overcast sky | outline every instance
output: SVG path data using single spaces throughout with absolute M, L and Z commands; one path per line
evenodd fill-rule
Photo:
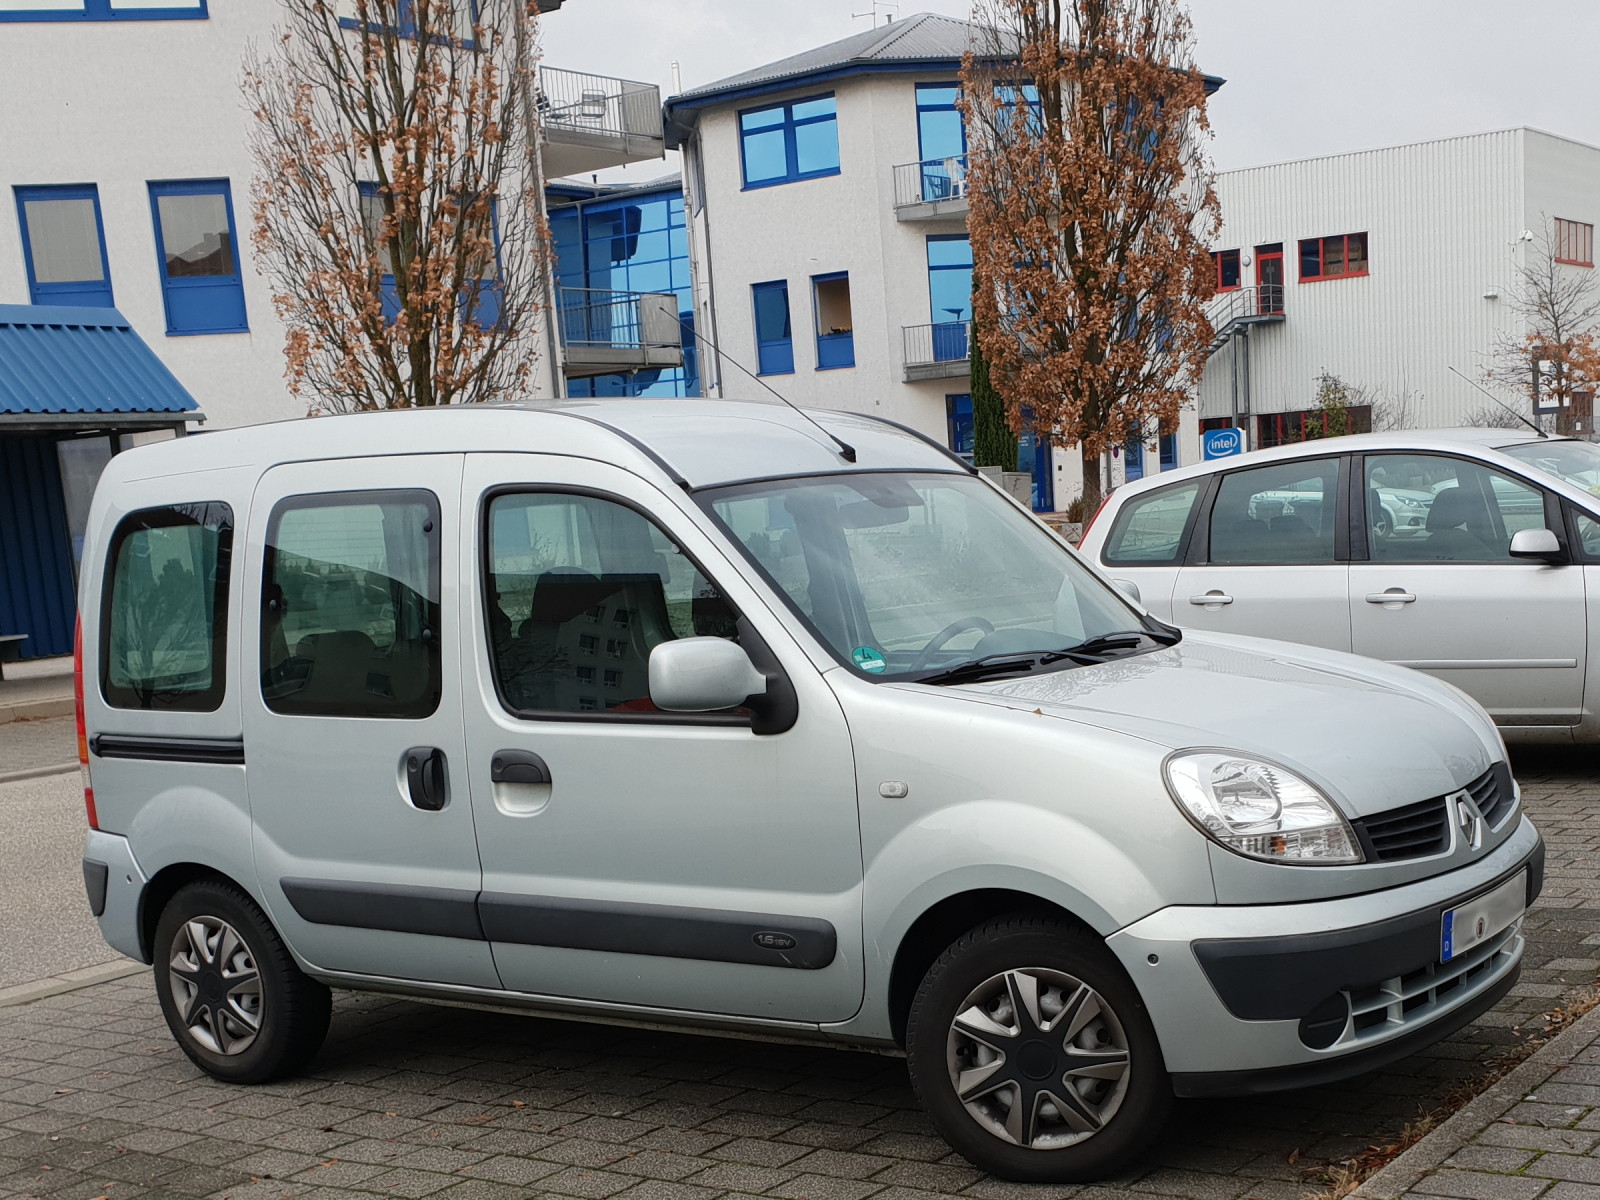
M 1190 0 L 1202 68 L 1229 81 L 1212 100 L 1213 154 L 1221 170 L 1525 124 L 1600 145 L 1600 4 L 1593 0 Z M 542 23 L 547 64 L 658 83 L 664 97 L 672 91 L 671 62 L 678 60 L 685 89 L 866 30 L 872 0 L 570 0 Z M 934 11 L 965 18 L 970 0 L 909 0 L 897 9 L 878 3 L 879 13 Z M 614 180 L 644 181 L 677 168 L 671 161 L 639 164 L 602 176 Z

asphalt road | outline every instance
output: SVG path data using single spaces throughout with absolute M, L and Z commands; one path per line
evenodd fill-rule
M 63 972 L 110 961 L 121 957 L 105 944 L 87 907 L 81 870 L 82 847 L 86 825 L 80 777 L 74 772 L 0 784 L 0 989 Z M 0 725 L 0 772 L 75 760 L 71 718 Z M 65 754 L 59 745 L 63 722 L 68 742 Z

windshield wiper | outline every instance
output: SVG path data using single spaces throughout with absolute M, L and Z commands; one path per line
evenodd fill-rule
M 1160 641 L 1147 630 L 1129 630 L 1107 633 L 1091 638 L 1075 646 L 1064 648 L 1062 654 L 1069 654 L 1101 657 L 1110 652 L 1138 648 L 1145 640 Z
M 913 680 L 913 682 L 937 685 L 971 682 L 1030 672 L 1038 667 L 1070 657 L 1066 652 L 1032 652 L 995 654 L 964 662 L 940 672 Z

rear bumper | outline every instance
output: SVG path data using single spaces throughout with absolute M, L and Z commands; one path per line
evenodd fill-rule
M 1543 843 L 1531 822 L 1521 817 L 1517 830 L 1491 853 L 1468 867 L 1403 886 L 1337 900 L 1298 904 L 1165 908 L 1107 939 L 1141 990 L 1179 1095 L 1239 1094 L 1308 1086 L 1371 1070 L 1421 1049 L 1469 1023 L 1505 995 L 1517 980 L 1523 949 L 1519 922 L 1445 964 L 1438 961 L 1442 912 L 1527 872 L 1526 902 L 1531 905 L 1543 883 Z
M 87 836 L 83 857 L 86 886 L 89 890 L 89 904 L 96 917 L 105 941 L 115 950 L 138 961 L 149 962 L 139 935 L 139 908 L 147 880 L 133 855 L 127 838 L 91 829 Z

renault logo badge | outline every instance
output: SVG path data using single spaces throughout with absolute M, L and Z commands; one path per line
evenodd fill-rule
M 1454 796 L 1457 823 L 1464 841 L 1470 850 L 1475 851 L 1482 847 L 1484 828 L 1484 819 L 1474 800 L 1465 790 Z

